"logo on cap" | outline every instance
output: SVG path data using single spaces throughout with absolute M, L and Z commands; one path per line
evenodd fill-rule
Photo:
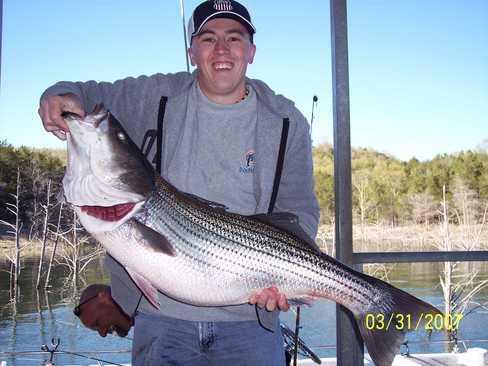
M 233 9 L 231 2 L 232 1 L 226 0 L 214 0 L 214 9 L 218 11 L 232 11 Z

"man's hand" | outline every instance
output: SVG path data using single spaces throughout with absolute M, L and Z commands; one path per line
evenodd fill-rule
M 282 311 L 288 311 L 290 306 L 284 294 L 280 293 L 276 287 L 271 287 L 262 290 L 259 292 L 252 294 L 249 300 L 249 304 L 257 304 L 261 308 L 266 308 L 266 310 L 271 311 L 275 310 L 277 308 Z
M 62 95 L 49 97 L 41 100 L 38 112 L 46 131 L 51 132 L 61 140 L 66 140 L 66 133 L 70 131 L 62 116 L 62 112 L 71 112 L 84 117 L 85 113 L 82 107 L 82 103 L 77 95 L 70 93 Z

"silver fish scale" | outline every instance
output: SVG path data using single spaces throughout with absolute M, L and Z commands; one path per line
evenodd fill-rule
M 289 299 L 318 296 L 329 298 L 354 308 L 363 309 L 388 300 L 383 292 L 323 253 L 318 253 L 305 243 L 285 232 L 264 223 L 208 206 L 194 199 L 182 194 L 165 182 L 158 180 L 157 189 L 145 204 L 143 223 L 165 236 L 175 250 L 182 273 L 191 272 L 201 276 L 201 282 L 210 281 L 219 289 L 218 293 L 194 294 L 193 301 L 208 304 L 208 301 L 225 303 L 246 301 L 250 292 L 276 285 Z

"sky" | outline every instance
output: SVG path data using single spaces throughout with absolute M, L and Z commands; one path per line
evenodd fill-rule
M 438 155 L 476 149 L 488 136 L 488 0 L 351 0 L 347 2 L 348 20 L 351 139 L 353 147 L 368 147 L 403 160 L 411 159 L 428 160 Z M 59 80 L 82 81 L 90 80 L 113 81 L 124 77 L 183 71 L 186 66 L 179 0 L 98 1 L 92 0 L 3 0 L 3 35 L 0 94 L 0 139 L 17 146 L 65 148 L 65 143 L 44 131 L 37 113 L 39 98 L 44 89 Z M 257 51 L 254 63 L 248 67 L 248 77 L 262 79 L 276 92 L 291 98 L 310 122 L 313 96 L 317 94 L 318 100 L 314 115 L 312 140 L 314 144 L 333 143 L 333 126 L 330 15 L 328 0 L 284 1 L 241 0 L 249 9 L 257 31 L 255 38 Z M 200 0 L 185 0 L 186 21 Z

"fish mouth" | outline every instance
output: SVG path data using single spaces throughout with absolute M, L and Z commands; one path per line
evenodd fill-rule
M 118 221 L 125 217 L 128 213 L 132 211 L 136 204 L 137 203 L 131 202 L 129 203 L 124 203 L 106 207 L 104 206 L 79 206 L 80 210 L 88 215 L 96 218 L 100 220 L 105 221 L 113 222 Z

